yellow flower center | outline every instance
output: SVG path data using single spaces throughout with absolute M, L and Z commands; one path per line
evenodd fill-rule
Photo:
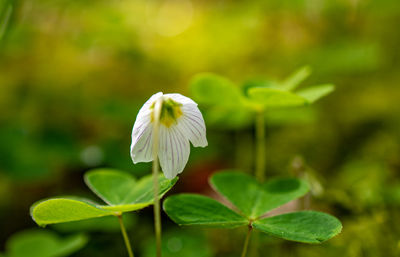
M 167 127 L 169 127 L 174 124 L 177 123 L 177 120 L 183 113 L 181 109 L 182 104 L 176 102 L 169 98 L 164 99 L 164 100 L 162 104 L 160 116 L 160 123 Z M 151 120 L 153 123 L 154 119 L 153 113 L 151 115 Z M 153 109 L 155 104 L 154 102 L 150 108 Z

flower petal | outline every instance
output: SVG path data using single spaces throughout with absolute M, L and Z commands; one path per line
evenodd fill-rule
M 150 108 L 154 101 L 155 101 L 164 94 L 162 92 L 158 92 L 151 97 L 142 107 L 139 111 L 134 125 L 132 131 L 131 153 L 131 157 L 134 163 L 141 162 L 148 162 L 153 160 L 152 155 L 152 133 L 151 114 L 152 110 Z
M 186 104 L 182 106 L 182 110 L 183 114 L 180 118 L 177 125 L 186 137 L 192 142 L 193 146 L 198 147 L 204 147 L 208 145 L 206 137 L 206 129 L 204 120 L 202 115 L 200 111 L 196 105 L 190 104 Z
M 152 124 L 148 124 L 150 125 L 146 126 L 142 133 L 135 143 L 132 140 L 131 149 L 131 156 L 132 160 L 135 164 L 139 162 L 149 162 L 153 160 L 152 154 L 153 144 L 153 128 Z
M 163 94 L 162 92 L 161 92 L 159 92 L 155 94 L 150 97 L 145 103 L 142 107 L 141 110 L 144 109 L 150 109 L 151 105 L 159 98 L 164 95 Z
M 166 178 L 170 179 L 174 178 L 178 174 L 182 172 L 188 160 L 190 152 L 190 147 L 188 139 L 184 136 L 180 130 L 175 126 L 168 128 L 164 126 L 160 126 L 159 156 L 160 164 Z
M 176 93 L 172 93 L 170 94 L 165 94 L 164 96 L 168 98 L 170 98 L 175 101 L 183 105 L 188 104 L 192 104 L 197 106 L 197 103 L 195 102 L 191 99 L 180 94 Z

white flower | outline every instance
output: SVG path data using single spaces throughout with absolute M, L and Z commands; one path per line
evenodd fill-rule
M 188 160 L 190 152 L 190 146 L 189 141 L 196 147 L 204 147 L 208 145 L 206 137 L 206 129 L 203 117 L 195 102 L 189 98 L 179 94 L 164 94 L 161 92 L 155 94 L 143 105 L 138 114 L 132 132 L 131 157 L 134 163 L 143 162 L 149 162 L 153 160 L 152 152 L 153 148 L 154 107 L 156 102 L 161 98 L 162 102 L 161 113 L 160 111 L 158 154 L 160 165 L 166 178 L 171 179 L 182 172 Z

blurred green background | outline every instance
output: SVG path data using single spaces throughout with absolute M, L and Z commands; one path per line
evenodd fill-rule
M 336 91 L 306 110 L 271 113 L 267 123 L 267 175 L 305 175 L 313 184 L 313 194 L 303 201 L 309 208 L 326 211 L 340 218 L 344 227 L 342 234 L 322 245 L 312 246 L 278 240 L 263 236 L 255 237 L 250 256 L 400 256 L 400 173 L 400 5 L 398 0 L 268 0 L 229 1 L 171 0 L 146 1 L 134 0 L 0 0 L 0 252 L 5 251 L 7 239 L 16 232 L 36 227 L 29 215 L 29 207 L 33 202 L 46 197 L 69 194 L 90 195 L 82 180 L 84 171 L 96 167 L 111 167 L 123 169 L 139 176 L 150 173 L 150 164 L 133 165 L 129 155 L 130 135 L 137 112 L 146 99 L 158 91 L 181 93 L 190 96 L 189 84 L 192 77 L 199 72 L 213 72 L 229 78 L 240 85 L 250 80 L 282 79 L 303 65 L 310 65 L 314 72 L 303 84 L 335 83 Z M 211 194 L 206 179 L 214 171 L 224 168 L 240 168 L 249 173 L 253 168 L 254 128 L 251 124 L 235 127 L 223 126 L 208 119 L 207 109 L 200 105 L 205 115 L 208 132 L 209 148 L 193 149 L 188 165 L 173 192 L 190 191 Z M 221 257 L 238 256 L 244 237 L 243 231 L 189 230 L 182 239 L 176 226 L 164 216 L 167 250 L 174 256 L 216 256 Z M 119 231 L 112 224 L 104 228 L 88 225 L 80 228 L 89 235 L 89 244 L 71 256 L 125 256 L 125 251 Z M 152 209 L 148 208 L 132 218 L 129 231 L 135 249 L 139 256 L 152 256 Z M 49 227 L 61 235 L 69 235 L 74 229 L 68 227 Z

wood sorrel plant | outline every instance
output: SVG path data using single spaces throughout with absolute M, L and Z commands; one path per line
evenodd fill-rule
M 206 127 L 202 115 L 195 102 L 189 98 L 179 94 L 164 94 L 160 92 L 153 95 L 143 106 L 138 113 L 132 132 L 131 157 L 134 163 L 153 161 L 153 178 L 158 177 L 158 158 L 166 178 L 172 179 L 182 172 L 188 160 L 190 152 L 190 146 L 189 141 L 195 146 L 206 147 L 208 144 L 206 137 Z M 158 181 L 154 178 L 154 219 L 156 242 L 156 251 L 157 257 L 161 257 L 161 223 L 160 206 L 158 194 L 159 188 Z
M 143 106 L 138 113 L 132 132 L 131 157 L 134 163 L 153 161 L 153 174 L 138 181 L 128 174 L 113 170 L 97 170 L 89 172 L 85 175 L 85 181 L 91 190 L 107 203 L 107 205 L 95 204 L 85 199 L 69 198 L 58 198 L 41 201 L 31 206 L 31 215 L 37 224 L 43 226 L 50 224 L 80 220 L 112 215 L 118 217 L 122 234 L 130 257 L 134 256 L 122 219 L 122 213 L 141 209 L 154 203 L 154 215 L 157 256 L 161 257 L 161 230 L 160 199 L 177 181 L 176 175 L 182 172 L 188 160 L 190 152 L 190 141 L 194 146 L 207 147 L 206 130 L 203 118 L 195 102 L 188 98 L 179 94 L 164 94 L 160 92 L 151 97 Z M 158 159 L 165 176 L 158 175 Z
M 157 257 L 161 257 L 161 232 L 160 199 L 177 181 L 177 175 L 183 171 L 190 153 L 190 142 L 195 146 L 207 147 L 206 130 L 202 115 L 194 101 L 179 94 L 169 94 L 157 93 L 150 98 L 139 111 L 132 132 L 131 157 L 134 163 L 153 161 L 153 174 L 137 181 L 129 174 L 114 170 L 93 170 L 85 174 L 85 182 L 93 192 L 107 204 L 97 204 L 85 199 L 71 198 L 54 198 L 35 203 L 31 209 L 31 215 L 38 225 L 43 226 L 50 224 L 81 220 L 107 216 L 114 216 L 118 217 L 122 234 L 130 257 L 134 257 L 122 219 L 122 213 L 141 209 L 154 203 L 154 214 Z M 211 185 L 236 208 L 231 209 L 215 200 L 204 196 L 192 194 L 182 194 L 169 197 L 164 203 L 164 209 L 171 219 L 181 225 L 195 225 L 228 228 L 247 226 L 248 230 L 241 257 L 246 255 L 251 233 L 253 229 L 289 240 L 307 243 L 320 243 L 338 234 L 342 227 L 340 221 L 328 214 L 312 211 L 301 211 L 267 217 L 268 212 L 307 193 L 308 189 L 307 183 L 296 178 L 274 179 L 263 183 L 264 175 L 264 146 L 263 141 L 261 146 L 257 147 L 257 179 L 239 172 L 226 171 L 215 174 L 210 181 Z M 288 92 L 293 86 L 284 90 L 271 87 L 255 87 L 248 90 L 249 98 L 243 98 L 233 89 L 226 90 L 226 81 L 222 79 L 223 83 L 215 84 L 207 94 L 216 99 L 226 94 L 237 100 L 236 104 L 240 107 L 247 107 L 261 115 L 256 129 L 264 131 L 264 112 L 268 106 L 295 106 L 301 103 L 311 103 L 333 89 L 331 85 L 318 86 L 296 94 Z M 200 79 L 199 89 L 207 88 L 209 84 Z M 159 175 L 159 162 L 164 175 Z M 264 141 L 263 134 L 258 136 Z M 221 94 L 216 96 L 216 92 Z
M 263 182 L 265 178 L 265 156 L 266 152 L 265 141 L 265 118 L 266 112 L 275 110 L 279 108 L 298 107 L 309 105 L 333 91 L 335 87 L 331 84 L 325 84 L 308 87 L 307 89 L 296 90 L 300 83 L 306 79 L 311 73 L 310 67 L 306 66 L 301 68 L 282 81 L 261 80 L 247 82 L 240 88 L 228 79 L 211 73 L 205 73 L 195 76 L 191 84 L 191 89 L 194 99 L 210 108 L 210 116 L 214 119 L 228 119 L 234 116 L 236 125 L 241 123 L 247 124 L 250 116 L 255 125 L 256 139 L 255 177 Z
M 71 235 L 66 237 L 61 237 L 52 231 L 40 230 L 33 229 L 35 230 L 25 230 L 12 235 L 7 241 L 5 247 L 6 252 L 4 254 L 0 253 L 0 256 L 5 257 L 65 257 L 70 255 L 84 247 L 88 240 L 87 236 L 80 234 Z
M 241 172 L 225 171 L 217 173 L 211 177 L 210 184 L 215 190 L 230 202 L 235 209 L 231 209 L 212 198 L 194 194 L 181 194 L 168 197 L 164 202 L 163 208 L 170 218 L 179 225 L 194 225 L 219 228 L 234 228 L 244 226 L 248 226 L 248 231 L 243 248 L 242 257 L 246 255 L 250 236 L 253 229 L 284 239 L 288 240 L 314 244 L 323 242 L 340 233 L 342 226 L 339 220 L 328 214 L 315 211 L 301 211 L 271 216 L 266 216 L 268 212 L 290 201 L 305 195 L 309 189 L 307 183 L 295 178 L 283 178 L 270 180 L 262 184 L 252 177 Z
M 87 199 L 75 197 L 62 197 L 43 200 L 36 203 L 31 207 L 31 216 L 38 225 L 42 226 L 59 223 L 89 219 L 107 216 L 114 216 L 118 218 L 121 230 L 130 257 L 134 256 L 122 219 L 123 213 L 142 209 L 154 203 L 153 184 L 153 177 L 150 175 L 137 180 L 129 174 L 121 171 L 109 169 L 98 169 L 87 172 L 83 178 L 88 187 L 100 198 L 106 203 L 104 204 L 99 204 Z M 159 189 L 158 198 L 162 197 L 167 191 L 171 189 L 178 179 L 176 178 L 171 180 L 167 179 L 161 174 L 158 178 Z

